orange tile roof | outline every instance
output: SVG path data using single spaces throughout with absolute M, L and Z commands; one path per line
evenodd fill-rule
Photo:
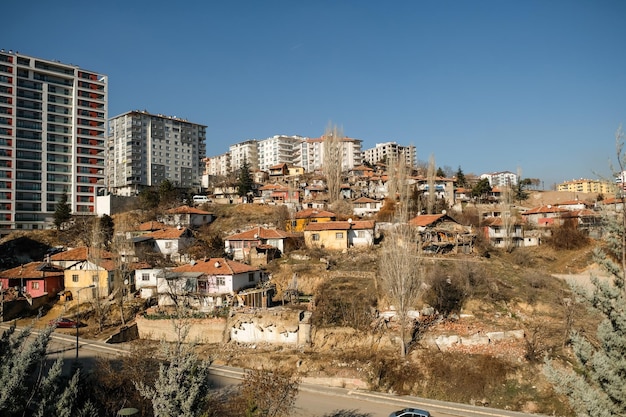
M 140 231 L 152 231 L 156 230 L 165 229 L 169 227 L 163 223 L 155 221 L 148 221 L 150 222 L 145 222 L 140 225 L 138 229 Z
M 366 197 L 361 197 L 353 201 L 353 203 L 375 203 L 380 201 L 376 200 Z
M 168 239 L 177 239 L 187 232 L 188 228 L 183 227 L 179 229 L 177 228 L 167 228 L 169 229 L 155 231 L 142 236 L 142 237 L 146 238 L 161 239 L 161 240 Z
M 179 207 L 168 210 L 167 209 L 167 213 L 172 214 L 199 214 L 203 215 L 210 214 L 209 212 L 195 208 L 187 206 L 188 205 L 184 205 Z
M 230 275 L 256 271 L 260 269 L 242 263 L 226 259 L 227 258 L 211 258 L 207 260 L 196 261 L 192 264 L 183 265 L 172 269 L 172 272 L 198 272 L 210 275 Z
M 299 211 L 294 215 L 296 219 L 314 218 L 327 217 L 333 218 L 336 216 L 335 213 L 329 211 L 321 210 L 313 208 L 304 209 Z
M 338 230 L 361 230 L 374 229 L 375 225 L 375 221 L 352 221 L 352 223 L 345 221 L 329 221 L 331 222 L 314 223 L 310 223 L 306 226 L 305 231 L 315 231 Z
M 566 213 L 569 211 L 566 209 L 555 206 L 547 205 L 549 206 L 542 206 L 530 209 L 522 213 L 522 215 L 536 214 L 555 213 Z
M 259 226 L 254 228 L 247 231 L 231 235 L 225 238 L 224 240 L 247 240 L 270 239 L 283 239 L 297 236 L 281 230 L 273 229 L 267 229 Z
M 76 261 L 87 260 L 89 256 L 96 257 L 102 259 L 111 259 L 115 256 L 110 252 L 103 250 L 98 251 L 93 248 L 84 247 L 80 247 L 57 253 L 51 256 L 50 259 L 53 261 Z
M 25 279 L 42 278 L 46 276 L 53 276 L 63 275 L 63 269 L 52 265 L 48 265 L 43 262 L 30 262 L 30 263 L 1 272 L 0 273 L 0 278 L 23 278 Z M 45 272 L 41 269 L 45 267 Z
M 409 224 L 413 226 L 428 226 L 434 223 L 446 215 L 442 214 L 437 214 L 435 215 L 420 215 L 415 217 L 409 221 Z

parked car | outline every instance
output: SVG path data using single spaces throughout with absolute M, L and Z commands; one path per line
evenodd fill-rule
M 389 417 L 431 417 L 431 415 L 428 411 L 420 409 L 412 408 L 407 408 L 397 411 L 394 412 L 389 415 Z
M 79 322 L 69 318 L 61 317 L 63 318 L 60 318 L 55 320 L 51 320 L 49 324 L 58 328 L 68 328 L 85 327 L 86 325 L 85 323 Z

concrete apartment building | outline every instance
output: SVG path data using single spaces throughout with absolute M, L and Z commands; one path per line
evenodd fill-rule
M 65 193 L 73 214 L 94 214 L 96 196 L 104 186 L 105 172 L 105 139 L 107 116 L 108 78 L 104 75 L 69 64 L 29 56 L 12 51 L 0 50 L 0 229 L 40 229 L 52 227 L 55 206 Z
M 274 135 L 275 136 L 259 141 L 258 144 L 259 169 L 263 171 L 268 171 L 270 167 L 280 164 L 285 163 L 289 165 L 294 165 L 300 158 L 300 143 L 306 139 L 299 136 Z
M 616 192 L 619 184 L 615 184 L 605 181 L 586 179 L 579 179 L 577 180 L 567 181 L 557 185 L 557 191 L 588 193 L 594 193 L 611 194 Z
M 107 141 L 106 167 L 107 171 L 107 187 L 111 194 L 126 196 L 135 195 L 145 188 L 158 185 L 167 179 L 176 187 L 200 190 L 201 178 L 205 168 L 204 160 L 206 152 L 206 126 L 190 122 L 175 116 L 167 116 L 159 114 L 153 114 L 145 111 L 131 111 L 112 118 L 109 123 L 109 135 Z
M 259 168 L 259 155 L 258 140 L 252 139 L 232 145 L 229 148 L 231 170 L 236 171 L 242 167 L 245 161 L 250 165 L 250 169 L 255 170 Z
M 375 147 L 363 151 L 363 160 L 373 165 L 381 161 L 397 160 L 399 159 L 404 161 L 407 166 L 412 167 L 416 165 L 416 149 L 414 145 L 404 146 L 400 145 L 395 142 L 387 142 L 383 143 L 376 143 Z
M 513 173 L 509 171 L 501 171 L 503 172 L 498 172 L 483 174 L 479 177 L 482 179 L 487 178 L 491 187 L 499 187 L 516 186 L 519 180 L 518 175 Z
M 301 143 L 300 160 L 296 161 L 296 165 L 302 166 L 306 172 L 313 172 L 322 168 L 324 157 L 324 140 L 321 136 L 320 138 L 310 138 L 305 140 Z M 361 148 L 362 140 L 345 137 L 341 139 L 342 157 L 342 170 L 346 171 L 362 164 L 362 153 Z

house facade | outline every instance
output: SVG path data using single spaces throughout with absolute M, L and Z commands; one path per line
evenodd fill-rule
M 353 213 L 357 216 L 372 216 L 377 214 L 380 210 L 383 204 L 383 202 L 379 200 L 372 199 L 367 197 L 361 197 L 353 201 Z
M 305 245 L 309 248 L 322 248 L 334 250 L 341 250 L 353 247 L 369 247 L 374 244 L 375 232 L 375 221 L 329 221 L 331 222 L 311 223 L 305 227 L 304 234 Z
M 296 212 L 293 216 L 293 219 L 286 221 L 286 230 L 292 232 L 303 232 L 306 226 L 310 223 L 318 223 L 332 221 L 336 219 L 335 213 L 328 211 L 315 208 L 307 208 Z
M 226 252 L 232 255 L 234 260 L 242 261 L 240 260 L 250 261 L 250 250 L 257 247 L 270 246 L 278 249 L 278 255 L 294 249 L 296 247 L 299 237 L 291 233 L 276 229 L 268 229 L 258 226 L 252 229 L 226 237 L 224 241 Z
M 211 213 L 206 211 L 185 205 L 165 211 L 165 214 L 158 217 L 158 221 L 170 227 L 184 227 L 192 229 L 196 229 L 202 226 L 210 224 L 211 222 L 215 220 L 215 216 Z

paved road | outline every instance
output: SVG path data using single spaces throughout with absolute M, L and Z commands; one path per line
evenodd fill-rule
M 400 396 L 361 390 L 353 390 L 302 383 L 296 404 L 296 411 L 292 417 L 318 417 L 339 409 L 357 410 L 363 413 L 370 413 L 371 417 L 387 417 L 393 411 L 407 407 L 423 408 L 430 411 L 434 417 L 527 417 L 536 415 L 512 412 L 490 408 L 465 405 L 424 399 L 416 397 Z M 95 365 L 98 359 L 104 357 L 113 358 L 129 352 L 129 346 L 122 344 L 107 344 L 103 342 L 84 339 L 79 339 L 78 348 L 79 358 L 85 369 Z M 49 354 L 51 358 L 63 357 L 68 370 L 76 356 L 76 337 L 70 333 L 55 331 L 49 344 Z M 217 365 L 210 367 L 215 387 L 220 387 L 238 384 L 243 376 L 243 369 Z M 0 329 L 8 328 L 8 324 L 0 324 Z

